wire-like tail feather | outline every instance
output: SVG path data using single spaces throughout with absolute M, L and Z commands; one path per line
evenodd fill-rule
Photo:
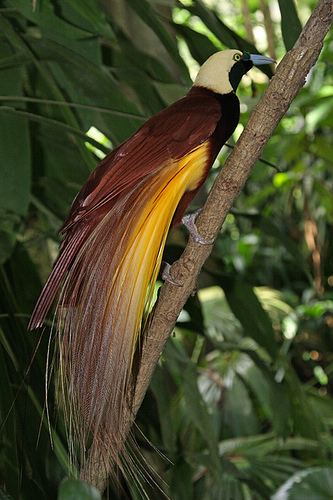
M 90 228 L 87 225 L 85 228 L 81 228 L 80 232 L 77 232 L 69 238 L 67 234 L 68 243 L 60 253 L 38 299 L 32 314 L 28 325 L 28 329 L 31 330 L 42 326 L 47 313 L 71 262 L 74 258 L 83 241 L 84 241 Z

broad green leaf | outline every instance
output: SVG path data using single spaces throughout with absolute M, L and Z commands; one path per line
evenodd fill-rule
M 119 32 L 118 39 L 119 48 L 116 46 L 112 52 L 112 66 L 130 70 L 136 68 L 140 68 L 145 73 L 147 77 L 159 82 L 170 83 L 170 84 L 175 82 L 175 77 L 165 61 L 159 59 L 148 54 L 142 50 L 142 47 L 137 47 L 132 40 L 127 37 L 124 33 Z
M 25 117 L 7 116 L 0 116 L 0 135 L 2 147 L 0 147 L 0 163 L 1 167 L 0 176 L 0 232 L 1 236 L 0 253 L 0 262 L 4 262 L 9 256 L 15 244 L 17 233 L 20 227 L 19 219 L 27 214 L 31 179 L 31 161 L 28 123 Z M 22 67 L 14 67 L 0 70 L 0 95 L 9 95 L 13 93 L 17 95 L 22 95 L 23 77 Z M 7 43 L 2 40 L 0 44 L 0 53 L 8 57 L 11 51 Z
M 29 44 L 23 39 L 21 35 L 17 33 L 6 19 L 0 14 L 0 26 L 3 30 L 5 35 L 14 48 L 27 54 L 31 59 L 37 71 L 34 78 L 37 86 L 39 79 L 42 82 L 43 92 L 49 92 L 48 97 L 62 101 L 66 101 L 61 89 L 57 84 L 54 78 L 47 69 L 40 62 L 34 51 L 31 48 Z M 63 119 L 71 126 L 77 127 L 77 121 L 72 111 L 68 108 L 65 107 L 61 109 Z M 78 141 L 77 146 L 85 162 L 89 165 L 91 165 L 92 159 L 91 155 L 85 146 L 85 145 Z M 31 36 L 31 42 L 36 41 L 40 41 L 39 37 Z
M 261 411 L 265 412 L 277 436 L 285 438 L 290 434 L 290 401 L 284 383 L 280 383 L 275 380 L 273 372 L 266 369 L 261 371 L 262 364 L 257 365 L 253 363 L 248 363 L 247 368 L 240 366 L 238 370 L 239 375 L 246 385 L 261 403 Z M 256 358 L 251 356 L 252 360 L 255 362 Z
M 232 385 L 229 386 L 225 392 L 225 399 L 222 411 L 222 419 L 221 426 L 223 435 L 227 436 L 227 431 L 231 429 L 231 434 L 237 436 L 245 436 L 257 434 L 259 431 L 259 424 L 253 403 L 246 387 L 240 377 L 233 377 Z
M 185 461 L 183 457 L 178 456 L 174 463 L 174 467 L 168 473 L 170 490 L 173 494 L 175 499 L 189 498 L 193 498 L 193 470 L 191 466 Z
M 321 421 L 327 425 L 327 429 L 331 429 L 333 425 L 333 403 L 332 396 L 328 394 L 322 396 L 316 389 L 312 389 L 307 391 L 307 395 L 315 413 L 317 414 L 317 419 Z
M 93 104 L 100 107 L 137 115 L 137 119 L 121 114 L 114 115 L 94 113 L 87 111 L 78 111 L 79 117 L 82 122 L 82 129 L 87 130 L 93 125 L 111 139 L 112 143 L 116 145 L 129 137 L 142 123 L 142 118 L 137 108 L 125 95 L 117 81 L 107 71 L 78 54 L 49 40 L 42 39 L 40 40 L 32 40 L 33 46 L 40 60 L 48 61 L 52 68 L 54 77 L 60 88 L 65 88 L 72 101 L 84 104 Z M 72 122 L 67 121 L 68 125 L 74 126 Z M 77 88 L 81 88 L 78 94 Z
M 316 451 L 320 445 L 317 441 L 300 438 L 288 438 L 284 440 L 277 438 L 274 432 L 252 436 L 240 437 L 229 439 L 225 439 L 219 443 L 219 453 L 223 455 L 240 455 L 245 457 L 249 456 L 264 457 L 269 454 L 271 455 L 278 452 L 288 450 L 308 450 Z
M 106 36 L 113 38 L 110 26 L 106 23 L 101 10 L 97 8 L 95 2 L 86 3 L 79 0 L 71 0 L 70 3 L 79 13 L 89 20 L 90 30 L 84 29 L 78 25 L 75 26 L 72 22 L 68 22 L 63 18 L 58 15 L 53 3 L 49 0 L 45 0 L 41 3 L 36 2 L 36 7 L 32 9 L 32 4 L 23 0 L 11 0 L 11 4 L 15 6 L 26 18 L 43 28 L 44 27 L 51 31 L 57 32 L 70 39 L 81 39 L 91 37 L 93 22 L 97 31 Z M 78 12 L 77 14 L 76 23 L 78 23 Z
M 322 125 L 324 125 L 327 117 L 331 118 L 332 116 L 333 100 L 332 96 L 316 100 L 313 104 L 313 108 L 307 112 L 306 117 L 306 132 L 312 134 L 310 133 L 318 132 L 318 128 Z M 330 146 L 327 144 L 328 148 Z M 329 159 L 332 160 L 332 157 Z
M 203 1 L 199 0 L 192 5 L 186 8 L 194 15 L 197 15 L 204 23 L 211 32 L 225 45 L 229 48 L 237 48 L 241 49 L 243 47 L 238 46 L 238 42 L 242 40 L 239 36 L 230 29 L 219 19 L 214 10 L 207 6 Z
M 4 338 L 4 333 L 0 327 L 0 377 L 1 381 L 0 386 L 0 404 L 1 410 L 0 414 L 1 446 L 1 455 L 6 464 L 6 485 L 7 493 L 12 495 L 14 498 L 18 498 L 19 492 L 19 479 L 18 475 L 19 465 L 19 460 L 17 452 L 16 444 L 13 438 L 15 435 L 15 411 L 12 405 L 13 399 L 13 394 L 10 380 L 4 357 L 5 354 L 3 346 L 1 344 Z
M 177 32 L 183 37 L 186 42 L 193 57 L 196 60 L 202 65 L 211 55 L 217 51 L 217 47 L 204 35 L 195 31 L 189 27 L 185 25 L 177 24 L 176 27 Z
M 271 498 L 271 500 L 331 500 L 333 495 L 333 469 L 326 467 L 314 467 L 294 474 L 291 478 L 287 480 Z
M 324 424 L 323 420 L 318 420 L 310 400 L 307 396 L 305 390 L 296 374 L 292 365 L 286 365 L 285 378 L 286 388 L 289 393 L 291 411 L 291 415 L 293 420 L 294 430 L 297 434 L 305 438 L 319 440 L 324 428 Z
M 201 435 L 203 440 L 209 449 L 209 462 L 216 478 L 220 477 L 219 476 L 220 463 L 218 455 L 218 442 L 212 426 L 212 422 L 207 407 L 204 402 L 198 388 L 196 371 L 195 366 L 188 358 L 185 353 L 177 349 L 173 342 L 168 342 L 166 348 L 167 363 L 171 362 L 171 366 L 175 369 L 177 376 L 182 382 L 182 389 L 186 407 L 187 416 L 193 423 Z
M 184 96 L 185 91 L 184 87 L 177 84 L 160 83 L 160 82 L 153 81 L 152 84 L 155 89 L 156 89 L 158 94 L 161 98 L 165 106 L 169 106 L 177 100 Z
M 189 415 L 195 425 L 202 435 L 203 439 L 207 442 L 210 450 L 212 462 L 218 464 L 217 455 L 217 439 L 213 432 L 209 414 L 199 392 L 197 382 L 196 374 L 194 366 L 189 363 L 187 363 L 182 372 L 183 376 L 184 389 L 184 396 Z
M 31 61 L 27 54 L 23 53 L 16 53 L 5 57 L 1 57 L 0 62 L 0 75 L 4 75 L 1 71 L 13 68 L 19 67 Z
M 139 2 L 135 0 L 125 0 L 131 7 L 146 24 L 152 28 L 176 63 L 180 68 L 184 81 L 189 84 L 191 83 L 186 65 L 180 56 L 176 45 L 171 36 L 160 21 L 159 17 L 152 7 L 151 3 L 146 0 L 142 0 Z
M 67 19 L 72 23 L 77 22 L 78 13 L 94 26 L 95 32 L 106 37 L 112 40 L 116 38 L 109 23 L 107 22 L 106 17 L 98 2 L 90 1 L 92 2 L 87 2 L 84 0 L 67 0 L 60 2 L 62 5 L 62 14 L 65 10 L 67 17 L 69 14 L 66 8 L 69 4 L 72 8 L 75 13 Z
M 128 69 L 120 69 L 114 70 L 114 75 L 123 82 L 123 85 L 128 85 L 132 91 L 134 90 L 136 94 L 136 101 L 139 107 L 143 110 L 145 115 L 150 116 L 155 114 L 165 107 L 164 103 L 156 89 L 152 80 L 148 78 L 146 73 L 139 69 L 132 68 Z
M 233 477 L 227 474 L 223 474 L 219 484 L 215 483 L 209 485 L 206 489 L 206 494 L 202 497 L 197 498 L 203 498 L 203 500 L 215 499 L 232 500 L 242 500 L 245 498 L 243 493 L 244 489 L 242 482 L 238 480 L 238 478 Z
M 100 500 L 101 496 L 100 492 L 91 484 L 85 483 L 85 482 L 73 479 L 65 479 L 60 485 L 58 493 L 58 500 L 74 500 L 78 499 L 83 500 Z
M 251 477 L 266 486 L 269 491 L 271 491 L 282 484 L 288 477 L 303 467 L 302 462 L 293 458 L 276 455 L 267 455 L 264 457 L 257 457 L 253 456 L 248 458 L 250 466 L 249 471 Z
M 150 384 L 156 399 L 160 421 L 163 444 L 166 451 L 176 452 L 176 435 L 172 425 L 171 413 L 170 412 L 171 400 L 169 392 L 166 386 L 165 377 L 161 368 L 157 366 Z
M 278 351 L 273 330 L 272 325 L 267 314 L 262 307 L 251 286 L 240 278 L 236 277 L 235 279 L 223 279 L 220 283 L 225 293 L 226 297 L 231 309 L 244 328 L 244 334 L 251 337 L 260 345 L 265 348 L 272 358 L 275 359 Z
M 303 271 L 305 275 L 311 283 L 312 279 L 308 263 L 304 259 L 300 251 L 299 247 L 290 236 L 289 236 L 283 231 L 281 229 L 271 217 L 266 217 L 262 215 L 254 214 L 256 215 L 242 213 L 241 215 L 247 217 L 266 234 L 274 237 L 278 242 L 282 244 L 285 248 L 294 258 L 294 263 Z
M 333 161 L 333 146 L 327 139 L 324 135 L 316 134 L 314 141 L 315 150 L 318 155 L 323 158 L 330 163 L 332 163 Z M 332 99 L 331 110 L 333 106 L 333 101 Z
M 298 17 L 295 5 L 294 0 L 279 0 L 279 6 L 281 14 L 281 24 L 282 34 L 285 46 L 287 51 L 291 49 L 295 43 L 302 30 L 302 27 Z
M 272 376 L 268 378 L 270 387 L 270 405 L 272 413 L 272 426 L 277 436 L 281 438 L 285 438 L 290 435 L 291 431 L 292 411 L 292 402 L 288 392 L 288 388 L 284 380 L 280 381 L 276 380 L 276 376 L 273 378 Z
M 11 211 L 5 210 L 0 208 L 0 264 L 5 263 L 10 256 L 15 246 L 18 232 L 19 232 L 21 225 L 21 217 L 10 212 Z
M 32 311 L 37 299 L 41 284 L 36 268 L 30 257 L 25 246 L 19 241 L 13 252 L 10 260 L 6 264 L 6 271 L 16 298 L 18 309 L 22 315 L 26 314 L 26 318 L 27 320 Z M 22 290 L 22 279 L 30 284 Z
M 0 10 L 0 24 L 1 32 L 4 38 L 6 38 L 8 42 L 12 45 L 14 49 L 21 51 L 28 57 L 30 56 L 28 48 L 21 38 L 20 34 L 16 31 L 10 22 L 6 18 Z

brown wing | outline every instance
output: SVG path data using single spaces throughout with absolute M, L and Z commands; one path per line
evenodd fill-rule
M 191 91 L 183 98 L 151 118 L 130 138 L 105 157 L 89 178 L 75 199 L 68 214 L 61 232 L 65 233 L 71 226 L 92 212 L 100 209 L 103 205 L 108 204 L 108 211 L 112 206 L 111 200 L 116 200 L 130 192 L 132 188 L 142 180 L 155 173 L 169 159 L 180 159 L 206 140 L 212 135 L 221 116 L 221 110 L 220 103 L 203 89 L 201 93 L 196 88 L 195 92 Z

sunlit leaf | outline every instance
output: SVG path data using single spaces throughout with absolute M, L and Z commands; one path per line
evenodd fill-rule
M 295 473 L 290 479 L 288 479 L 285 483 L 271 498 L 274 500 L 313 500 L 314 498 L 317 500 L 331 500 L 333 493 L 333 471 L 331 468 L 319 467 L 314 468 Z

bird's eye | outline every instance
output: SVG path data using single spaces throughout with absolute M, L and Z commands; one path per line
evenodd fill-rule
M 233 57 L 233 59 L 237 62 L 241 60 L 241 55 L 238 53 L 236 53 Z

